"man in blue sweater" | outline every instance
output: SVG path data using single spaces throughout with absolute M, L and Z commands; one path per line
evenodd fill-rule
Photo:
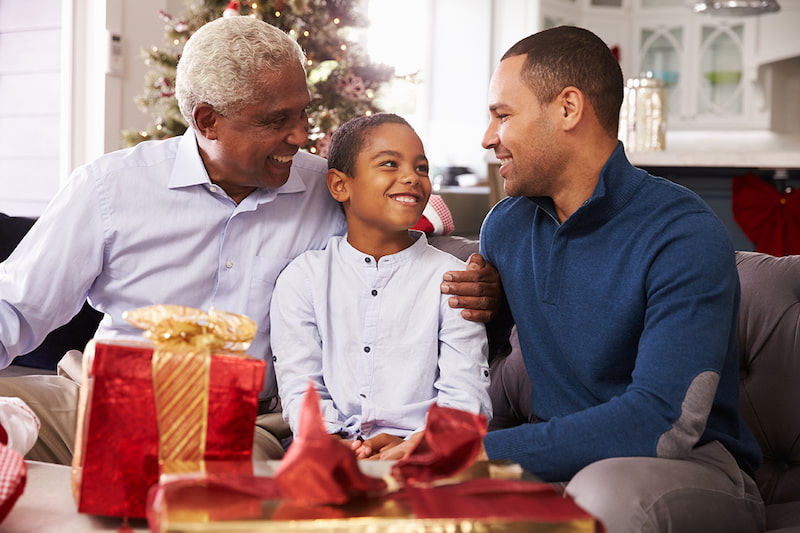
M 521 360 L 510 357 L 499 364 L 524 366 L 531 383 L 530 396 L 531 422 L 489 433 L 483 442 L 489 459 L 512 459 L 545 480 L 561 482 L 580 505 L 600 518 L 610 533 L 634 531 L 760 531 L 764 524 L 764 506 L 752 476 L 760 461 L 759 447 L 739 415 L 736 330 L 739 290 L 733 248 L 725 228 L 700 198 L 686 189 L 631 166 L 616 135 L 623 94 L 623 78 L 616 58 L 596 35 L 579 28 L 559 27 L 527 37 L 507 50 L 492 78 L 489 91 L 490 122 L 482 144 L 497 155 L 507 198 L 494 207 L 484 222 L 480 239 L 482 256 L 498 269 L 519 337 Z

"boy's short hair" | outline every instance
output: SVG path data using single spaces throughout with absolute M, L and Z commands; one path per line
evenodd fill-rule
M 353 176 L 355 171 L 355 162 L 367 141 L 367 134 L 369 130 L 387 123 L 401 124 L 413 129 L 407 121 L 398 115 L 391 113 L 378 113 L 372 115 L 357 117 L 349 120 L 339 127 L 332 136 L 328 154 L 328 169 L 335 169 L 349 176 Z

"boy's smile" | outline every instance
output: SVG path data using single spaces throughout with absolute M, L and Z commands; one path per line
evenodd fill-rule
M 390 195 L 390 197 L 400 202 L 405 203 L 419 203 L 419 197 L 414 195 L 400 194 L 395 195 Z
M 411 128 L 404 124 L 384 123 L 370 129 L 367 133 L 367 140 L 356 158 L 353 176 L 342 175 L 341 190 L 336 199 L 344 204 L 348 225 L 348 239 L 353 246 L 366 253 L 377 244 L 383 255 L 402 250 L 412 242 L 408 232 L 419 220 L 431 194 L 428 163 L 421 140 Z

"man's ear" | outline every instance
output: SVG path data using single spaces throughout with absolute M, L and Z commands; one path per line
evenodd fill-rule
M 586 110 L 585 108 L 586 104 L 585 96 L 582 91 L 572 86 L 568 86 L 563 89 L 556 100 L 559 106 L 559 111 L 562 117 L 562 127 L 565 131 L 572 130 L 581 121 Z
M 219 116 L 210 104 L 202 103 L 197 105 L 193 111 L 193 117 L 198 130 L 198 133 L 209 140 L 217 140 L 217 124 Z
M 334 199 L 341 203 L 343 203 L 349 200 L 349 177 L 344 173 L 336 169 L 329 169 L 326 176 L 327 185 L 330 192 Z

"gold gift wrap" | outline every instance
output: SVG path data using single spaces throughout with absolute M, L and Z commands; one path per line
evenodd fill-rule
M 381 497 L 354 500 L 343 505 L 302 505 L 282 499 L 263 499 L 224 488 L 198 483 L 162 484 L 152 499 L 149 514 L 151 530 L 160 533 L 205 532 L 263 532 L 460 533 L 492 532 L 497 533 L 559 533 L 576 532 L 595 533 L 602 530 L 598 521 L 580 509 L 570 500 L 548 485 L 531 480 L 517 466 L 493 462 L 478 462 L 458 476 L 424 489 L 426 497 L 436 500 L 449 497 L 442 491 L 479 478 L 507 479 L 517 483 L 528 483 L 537 490 L 526 495 L 528 507 L 542 510 L 539 518 L 505 518 L 501 516 L 446 518 L 420 518 L 415 515 L 411 499 L 404 489 Z M 386 478 L 392 462 L 361 461 L 360 465 L 368 474 Z M 270 461 L 266 470 L 276 467 L 276 462 Z

